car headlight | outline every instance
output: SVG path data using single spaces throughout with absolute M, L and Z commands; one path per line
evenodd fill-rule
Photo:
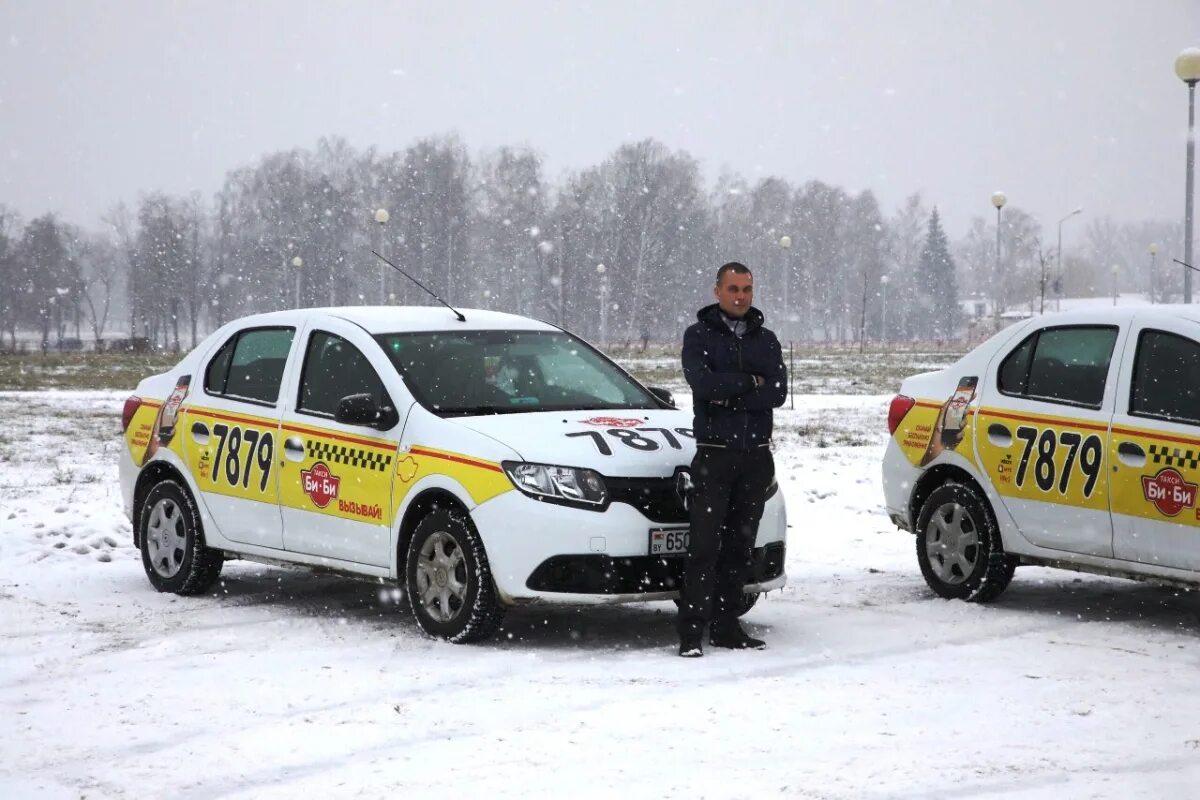
M 502 462 L 503 469 L 518 490 L 527 495 L 537 499 L 587 507 L 604 505 L 607 500 L 607 491 L 600 473 L 588 469 L 520 462 Z

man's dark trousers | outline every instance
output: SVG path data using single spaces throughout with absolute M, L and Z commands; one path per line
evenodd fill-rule
M 751 569 L 756 532 L 763 512 L 767 490 L 774 476 L 774 462 L 768 446 L 745 450 L 700 445 L 690 467 L 694 488 L 691 500 L 689 549 L 685 564 L 679 619 L 680 635 L 700 635 L 710 618 L 716 626 L 736 622 L 738 605 Z

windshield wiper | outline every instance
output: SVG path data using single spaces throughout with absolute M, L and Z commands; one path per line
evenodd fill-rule
M 440 415 L 448 417 L 467 416 L 495 415 L 510 413 L 515 413 L 527 410 L 519 407 L 487 405 L 472 407 L 444 409 L 439 410 Z

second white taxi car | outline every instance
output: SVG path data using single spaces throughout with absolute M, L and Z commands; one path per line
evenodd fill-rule
M 916 533 L 918 562 L 927 584 L 942 597 L 986 601 L 1006 589 L 1017 565 L 1033 564 L 1189 585 L 1200 584 L 1200 342 L 1200 308 L 1193 306 L 1155 306 L 1074 312 L 1034 318 L 1001 331 L 946 370 L 905 379 L 888 413 L 891 436 L 882 467 L 887 510 L 896 526 Z
M 217 330 L 169 372 L 143 380 L 123 408 L 125 438 L 120 467 L 123 498 L 150 582 L 159 590 L 191 595 L 209 589 L 228 557 L 319 567 L 403 585 L 423 630 L 458 643 L 486 638 L 495 631 L 507 606 L 531 602 L 622 602 L 677 597 L 687 543 L 688 469 L 695 451 L 690 414 L 674 408 L 666 391 L 647 389 L 586 342 L 550 324 L 506 314 L 464 309 L 465 322 L 443 308 L 356 307 L 275 312 L 240 319 Z M 783 500 L 776 491 L 768 501 L 758 535 L 744 611 L 760 592 L 784 585 L 785 521 Z

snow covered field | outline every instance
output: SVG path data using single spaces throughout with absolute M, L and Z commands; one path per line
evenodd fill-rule
M 1200 626 L 1196 596 L 1141 584 L 1025 567 L 998 604 L 982 607 L 934 599 L 919 576 L 911 536 L 895 531 L 882 514 L 878 464 L 886 434 L 884 396 L 801 396 L 794 411 L 781 412 L 777 466 L 790 509 L 789 587 L 762 600 L 746 619 L 771 645 L 765 652 L 711 652 L 699 661 L 676 658 L 671 604 L 512 612 L 498 640 L 479 646 L 453 646 L 422 637 L 392 593 L 350 580 L 233 562 L 213 597 L 180 598 L 150 589 L 119 506 L 115 462 L 121 392 L 0 393 L 0 798 L 380 797 L 405 792 L 462 797 L 1185 797 L 1200 785 L 1200 659 L 1192 649 Z

